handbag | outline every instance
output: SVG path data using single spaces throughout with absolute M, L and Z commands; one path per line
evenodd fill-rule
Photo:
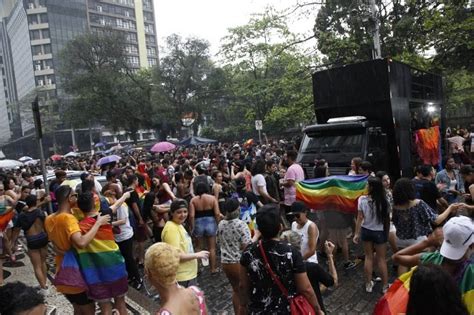
M 288 300 L 290 305 L 290 313 L 294 315 L 314 315 L 317 313 L 307 299 L 303 295 L 299 294 L 293 296 L 289 296 L 288 291 L 283 285 L 271 268 L 268 261 L 267 257 L 263 248 L 262 240 L 260 240 L 258 245 L 261 254 L 265 263 L 265 267 L 268 272 L 271 276 L 274 282 L 275 282 L 282 293 Z

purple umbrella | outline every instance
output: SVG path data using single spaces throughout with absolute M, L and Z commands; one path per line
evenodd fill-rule
M 115 162 L 116 162 L 120 161 L 121 157 L 116 155 L 109 155 L 111 156 L 106 156 L 98 160 L 100 161 L 97 162 L 97 166 L 99 166 L 110 163 Z
M 159 142 L 154 145 L 151 149 L 151 152 L 158 153 L 163 152 L 167 152 L 175 149 L 176 147 L 176 145 L 166 141 L 162 142 Z

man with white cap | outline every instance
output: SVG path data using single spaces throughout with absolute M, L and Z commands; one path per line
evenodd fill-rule
M 443 229 L 437 229 L 425 240 L 401 250 L 392 256 L 394 262 L 408 267 L 412 267 L 421 264 L 434 264 L 439 265 L 452 276 L 459 288 L 464 302 L 467 307 L 470 314 L 474 314 L 474 259 L 471 257 L 474 252 L 474 222 L 471 218 L 464 216 L 458 216 L 450 219 L 443 227 Z M 438 248 L 441 244 L 439 251 L 431 252 L 424 252 L 427 248 L 434 247 Z

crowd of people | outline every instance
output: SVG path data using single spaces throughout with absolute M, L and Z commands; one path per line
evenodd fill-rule
M 347 170 L 349 176 L 367 176 L 367 194 L 359 198 L 357 210 L 351 214 L 329 209 L 310 209 L 296 198 L 296 184 L 305 179 L 305 171 L 297 162 L 296 146 L 276 143 L 271 145 L 210 145 L 155 154 L 139 150 L 123 154 L 122 160 L 97 166 L 98 156 L 76 157 L 55 162 L 56 178 L 47 184 L 51 194 L 45 195 L 45 183 L 33 176 L 40 173 L 33 167 L 17 171 L 0 173 L 0 214 L 9 219 L 0 229 L 4 259 L 14 260 L 20 247 L 19 236 L 22 231 L 40 291 L 45 296 L 49 291 L 46 262 L 48 243 L 52 243 L 55 255 L 56 275 L 53 285 L 71 302 L 76 314 L 93 314 L 97 303 L 103 314 L 126 313 L 125 297 L 129 286 L 141 291 L 145 276 L 159 293 L 161 307 L 157 314 L 206 314 L 205 293 L 198 288 L 197 277 L 201 268 L 209 268 L 211 274 L 224 273 L 231 284 L 234 314 L 289 314 L 292 301 L 289 297 L 302 296 L 318 315 L 325 313 L 322 291 L 339 283 L 337 268 L 353 269 L 360 260 L 350 256 L 349 243 L 362 244 L 364 265 L 365 292 L 372 293 L 377 281 L 381 281 L 381 291 L 385 293 L 390 285 L 387 264 L 388 244 L 400 275 L 413 266 L 420 266 L 413 277 L 407 314 L 418 314 L 422 308 L 433 310 L 430 314 L 443 314 L 443 305 L 455 305 L 462 315 L 474 310 L 474 266 L 471 256 L 474 245 L 474 168 L 450 156 L 439 173 L 430 165 L 418 165 L 415 178 L 400 178 L 392 185 L 389 175 L 382 170 L 373 170 L 370 162 L 354 157 Z M 330 176 L 329 161 L 317 160 L 314 167 L 314 178 Z M 67 170 L 81 170 L 81 184 L 72 187 L 67 181 Z M 106 175 L 107 183 L 98 189 L 95 175 Z M 7 286 L 14 288 L 22 284 L 10 283 L 0 288 L 0 295 L 5 294 Z M 0 302 L 0 311 L 13 307 L 10 302 Z M 444 287 L 433 291 L 427 296 L 429 285 Z M 0 262 L 0 287 L 3 282 Z M 37 307 L 45 300 L 39 297 Z

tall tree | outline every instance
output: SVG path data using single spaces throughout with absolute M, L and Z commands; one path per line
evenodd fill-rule
M 109 29 L 101 33 L 87 33 L 69 42 L 61 53 L 61 67 L 60 72 L 63 79 L 65 90 L 73 96 L 72 104 L 68 110 L 69 117 L 75 125 L 91 122 L 103 125 L 114 130 L 123 129 L 130 132 L 135 141 L 138 129 L 154 127 L 152 93 L 151 89 L 152 79 L 151 72 L 146 70 L 131 71 L 128 66 L 124 48 L 125 40 L 123 34 Z
M 248 24 L 229 29 L 229 35 L 225 36 L 222 51 L 227 63 L 225 69 L 229 71 L 231 80 L 232 102 L 233 116 L 240 119 L 233 124 L 242 124 L 244 129 L 253 129 L 253 120 L 263 120 L 265 129 L 271 131 L 295 126 L 299 122 L 307 122 L 312 114 L 310 66 L 313 60 L 306 56 L 293 45 L 297 37 L 289 31 L 285 18 L 269 7 L 264 13 L 251 18 Z M 274 128 L 268 128 L 268 123 Z
M 209 88 L 209 79 L 215 69 L 210 57 L 209 48 L 209 43 L 204 40 L 196 38 L 191 38 L 183 39 L 178 35 L 174 34 L 166 38 L 166 46 L 162 54 L 166 55 L 160 61 L 160 66 L 156 68 L 155 77 L 155 81 L 158 88 L 164 95 L 161 106 L 166 106 L 161 110 L 167 120 L 169 127 L 176 130 L 181 126 L 181 119 L 184 115 L 192 113 L 195 119 L 194 129 L 203 121 L 203 111 L 216 96 Z

